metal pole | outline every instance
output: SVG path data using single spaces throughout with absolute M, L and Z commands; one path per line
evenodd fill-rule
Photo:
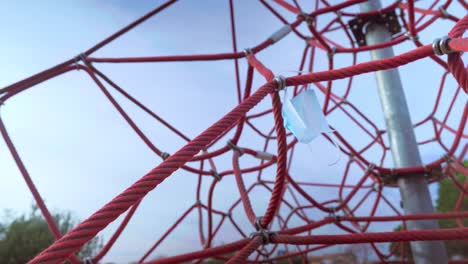
M 399 168 L 417 166 L 422 164 L 409 112 L 399 74 L 397 69 L 390 69 L 392 70 L 376 71 L 376 77 L 379 95 L 383 111 L 390 143 L 390 147 L 395 167 Z M 398 179 L 398 184 L 405 214 L 431 213 L 434 211 L 429 191 L 427 182 L 423 174 L 416 175 L 407 175 Z M 427 263 L 439 264 L 448 262 L 446 250 L 442 241 L 415 241 L 410 243 L 414 262 L 418 264 Z M 370 23 L 364 27 L 367 45 L 372 45 L 385 42 L 391 39 L 391 34 L 384 25 L 376 23 Z M 419 220 L 417 221 L 407 221 L 407 228 L 410 230 L 429 229 L 439 229 L 437 220 Z M 373 60 L 386 58 L 394 56 L 392 47 L 369 51 Z M 365 12 L 369 11 L 373 11 L 381 9 L 381 4 L 379 0 L 370 0 L 360 5 L 361 11 Z

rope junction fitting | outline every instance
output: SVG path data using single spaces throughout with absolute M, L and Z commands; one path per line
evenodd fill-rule
M 441 17 L 446 19 L 446 17 L 447 19 L 450 15 L 444 7 L 443 5 L 439 7 L 438 10 L 441 14 Z
M 315 17 L 312 16 L 304 12 L 301 12 L 298 14 L 298 18 L 302 19 L 304 21 L 309 25 L 313 25 L 315 22 Z
M 340 222 L 341 218 L 340 215 L 337 214 L 337 210 L 336 207 L 329 207 L 328 209 L 330 210 L 329 217 L 331 218 L 336 222 Z
M 263 246 L 264 245 L 270 244 L 271 240 L 271 236 L 275 235 L 275 233 L 270 231 L 263 227 L 262 227 L 261 223 L 262 217 L 257 217 L 254 225 L 256 229 L 256 232 L 251 233 L 249 237 L 251 238 L 249 239 L 253 239 L 258 236 L 259 237 L 261 238 L 262 242 Z
M 161 158 L 164 160 L 165 160 L 170 157 L 170 154 L 166 152 L 162 152 L 161 154 Z
M 256 151 L 256 157 L 263 160 L 267 160 L 269 161 L 274 159 L 274 155 L 270 153 L 262 151 Z
M 251 54 L 253 54 L 253 53 L 252 49 L 248 48 L 247 48 L 243 50 L 243 52 L 245 56 L 246 57 Z
M 279 75 L 274 77 L 273 81 L 277 83 L 277 88 L 274 90 L 279 91 L 280 91 L 286 88 L 286 78 L 281 75 Z
M 227 142 L 227 146 L 231 149 L 238 152 L 241 157 L 244 153 L 244 150 L 233 143 L 231 139 L 230 138 Z
M 447 163 L 451 163 L 456 161 L 456 159 L 454 157 L 447 153 L 448 154 L 446 154 L 441 158 Z
M 405 34 L 406 38 L 407 36 L 409 40 L 414 41 L 419 41 L 419 36 L 417 35 L 411 35 L 411 34 L 408 30 Z
M 284 26 L 272 34 L 269 38 L 272 42 L 273 43 L 275 43 L 279 41 L 289 34 L 292 30 L 291 26 L 289 25 L 284 25 Z
M 337 51 L 337 49 L 334 45 L 327 54 L 327 56 L 331 59 L 333 58 Z M 342 99 L 345 101 L 346 101 L 346 99 Z
M 433 42 L 432 47 L 435 54 L 441 56 L 448 54 L 455 52 L 451 50 L 448 45 L 448 42 L 451 41 L 451 37 L 447 36 L 443 36 L 445 37 L 435 39 Z
M 74 61 L 75 64 L 79 64 L 81 62 L 85 63 L 86 61 L 86 55 L 83 53 L 78 54 L 80 55 L 75 56 Z
M 210 173 L 210 175 L 214 177 L 216 181 L 221 181 L 222 178 L 218 172 L 214 170 L 210 170 L 211 175 Z
M 82 260 L 84 261 L 81 263 L 86 264 L 94 264 L 94 263 L 91 257 L 88 257 Z

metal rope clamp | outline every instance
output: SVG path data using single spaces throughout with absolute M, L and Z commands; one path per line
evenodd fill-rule
M 453 162 L 457 160 L 452 156 L 448 155 L 450 154 L 446 154 L 441 158 L 448 164 Z
M 274 159 L 274 155 L 270 153 L 263 151 L 257 151 L 256 157 L 262 160 L 266 160 L 270 161 Z
M 342 11 L 339 10 L 335 12 L 335 13 L 337 17 L 337 19 L 341 19 L 342 17 Z
M 274 77 L 273 81 L 277 83 L 277 89 L 276 87 L 275 91 L 280 91 L 285 89 L 286 85 L 286 79 L 285 77 L 281 75 L 278 75 Z
M 444 178 L 446 176 L 441 165 L 436 166 L 431 168 L 428 168 L 425 164 L 424 167 L 424 173 L 425 177 L 429 180 L 440 180 Z
M 327 54 L 328 58 L 332 59 L 336 53 L 337 49 L 334 45 Z
M 339 215 L 336 212 L 336 207 L 331 207 L 327 209 L 331 210 L 331 212 L 329 212 L 329 216 L 334 219 L 335 222 L 339 222 L 341 220 Z
M 447 54 L 453 53 L 456 51 L 453 51 L 449 48 L 448 43 L 452 38 L 448 36 L 443 36 L 445 37 L 435 39 L 433 42 L 432 46 L 434 53 L 440 56 Z
M 409 40 L 414 41 L 419 41 L 419 37 L 416 33 L 416 35 L 413 35 L 408 31 L 404 34 Z
M 244 150 L 236 145 L 236 144 L 233 143 L 231 139 L 230 138 L 227 142 L 227 146 L 233 150 L 233 151 L 237 151 L 239 154 L 239 156 L 242 156 L 244 154 Z
M 441 14 L 441 17 L 446 19 L 447 18 L 448 18 L 450 14 L 447 11 L 444 7 L 443 5 L 439 7 L 438 10 Z
M 79 62 L 82 61 L 84 63 L 86 63 L 86 55 L 83 53 L 78 54 L 76 57 L 75 55 L 74 61 L 76 65 L 79 65 Z
M 303 21 L 304 21 L 309 25 L 313 25 L 314 22 L 315 24 L 315 17 L 313 17 L 308 14 L 304 12 L 300 12 L 298 15 L 298 17 L 303 19 Z
M 369 163 L 367 169 L 368 172 L 373 172 L 374 168 L 375 170 L 376 165 L 373 163 Z
M 245 56 L 246 57 L 251 54 L 253 54 L 253 53 L 252 49 L 248 48 L 247 48 L 243 50 L 243 52 Z
M 210 170 L 211 174 L 211 176 L 213 176 L 217 181 L 221 181 L 222 178 L 217 171 L 213 170 Z
M 250 234 L 249 238 L 252 239 L 256 237 L 256 236 L 260 236 L 264 245 L 269 244 L 271 241 L 271 236 L 275 234 L 275 233 L 268 230 L 261 225 L 261 223 L 262 217 L 257 217 L 257 218 L 254 225 L 257 231 Z
M 382 179 L 383 183 L 388 185 L 397 184 L 398 177 L 404 176 L 402 175 L 396 175 L 395 173 L 395 169 L 393 168 L 388 169 L 390 170 L 389 173 L 378 172 L 379 177 Z
M 374 182 L 372 186 L 372 190 L 376 192 L 380 192 L 383 188 L 383 185 L 382 185 L 378 182 Z
M 163 160 L 166 160 L 170 155 L 170 154 L 166 152 L 162 152 L 161 155 L 160 155 Z

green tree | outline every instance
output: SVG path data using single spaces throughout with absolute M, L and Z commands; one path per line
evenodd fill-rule
M 436 210 L 439 212 L 448 212 L 453 211 L 456 203 L 460 196 L 461 192 L 459 188 L 455 185 L 451 179 L 446 178 L 441 182 L 439 186 L 438 197 L 436 205 Z M 446 241 L 445 243 L 447 250 L 449 256 L 459 255 L 464 257 L 468 257 L 468 240 L 452 240 L 450 241 Z M 455 219 L 444 219 L 439 221 L 440 228 L 452 228 L 459 227 Z M 465 196 L 460 207 L 459 211 L 468 211 L 468 197 Z M 462 175 L 461 173 L 457 173 L 455 177 L 462 184 L 465 182 L 468 175 Z M 464 218 L 462 222 L 464 226 L 468 226 L 468 219 Z M 465 161 L 465 166 L 468 166 L 468 161 Z
M 455 184 L 451 178 L 445 178 L 439 183 L 438 196 L 436 203 L 436 211 L 441 212 L 452 212 L 460 196 L 461 191 Z M 457 255 L 468 259 L 468 240 L 452 240 L 450 241 L 445 241 L 445 244 L 449 258 Z M 458 225 L 455 219 L 444 219 L 439 221 L 440 228 L 456 228 Z M 459 211 L 468 211 L 468 196 L 465 196 L 460 207 Z M 456 173 L 455 178 L 463 185 L 466 180 L 468 175 L 463 175 L 460 173 Z M 405 249 L 408 257 L 411 257 L 411 253 L 409 243 L 405 243 Z M 468 219 L 463 219 L 462 224 L 468 227 Z M 403 227 L 400 225 L 394 231 L 400 231 Z M 400 250 L 398 249 L 395 254 L 400 257 Z M 464 161 L 464 166 L 468 167 L 468 161 Z M 397 244 L 392 243 L 391 248 L 397 246 Z
M 6 213 L 6 216 L 0 224 L 0 263 L 5 264 L 25 263 L 31 259 L 54 242 L 54 238 L 48 227 L 47 223 L 38 211 L 37 207 L 32 206 L 31 212 L 13 218 L 10 213 Z M 76 223 L 70 212 L 55 214 L 53 216 L 60 230 L 63 234 L 69 231 Z M 102 242 L 98 237 L 89 242 L 79 251 L 78 256 L 81 258 L 94 256 L 102 246 Z

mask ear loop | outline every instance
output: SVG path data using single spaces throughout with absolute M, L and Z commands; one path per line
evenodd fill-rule
M 340 149 L 335 139 L 330 135 L 335 134 L 333 133 L 337 131 L 331 127 L 327 124 L 329 131 L 320 133 L 322 134 L 322 137 L 324 133 L 325 134 L 329 135 L 328 138 L 331 142 L 335 148 L 336 150 L 337 155 L 336 159 L 332 162 L 327 164 L 328 166 L 332 166 L 335 165 L 340 162 L 340 161 L 342 157 Z M 310 87 L 310 84 L 308 84 L 305 89 L 305 90 L 312 89 L 314 89 Z M 310 150 L 312 151 L 312 149 L 309 142 L 309 144 L 307 144 Z
M 333 162 L 329 163 L 326 164 L 329 166 L 333 166 L 337 164 L 341 161 L 342 157 L 340 149 L 337 143 L 333 138 L 334 137 L 329 136 L 328 138 L 336 149 L 336 154 L 337 152 L 336 158 Z M 315 152 L 312 147 L 310 143 L 307 143 L 307 145 L 309 149 L 313 156 L 317 157 L 318 159 L 322 160 L 320 157 L 314 154 Z M 322 132 L 322 134 L 324 133 L 328 134 L 332 134 L 336 131 L 332 131 L 330 132 Z
M 335 165 L 340 162 L 342 158 L 342 154 L 341 152 L 338 144 L 334 138 L 334 137 L 331 136 L 336 130 L 330 127 L 330 128 L 332 131 L 325 133 L 330 135 L 328 137 L 329 139 L 335 147 L 336 149 L 336 158 L 333 162 L 328 164 L 328 166 L 332 166 Z
M 337 156 L 337 158 L 331 163 L 326 164 L 329 166 L 331 166 L 336 165 L 341 159 L 342 157 L 340 149 L 335 139 L 330 135 L 335 134 L 333 133 L 337 131 L 328 125 L 329 131 L 320 133 L 323 135 L 323 134 L 327 134 L 329 135 L 328 138 L 334 146 L 336 150 Z M 310 87 L 310 84 L 308 84 L 305 89 L 305 90 L 310 89 L 314 89 Z M 310 150 L 311 149 L 310 142 L 308 145 Z

